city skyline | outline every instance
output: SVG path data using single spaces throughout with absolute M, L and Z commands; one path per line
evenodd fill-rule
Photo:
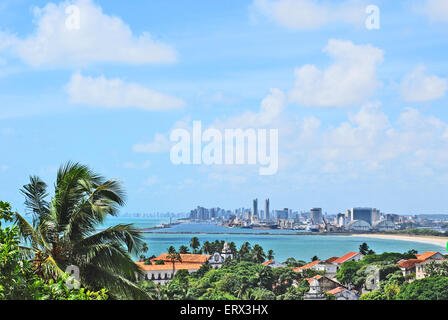
M 40 176 L 52 188 L 58 167 L 69 160 L 88 165 L 106 177 L 119 179 L 127 191 L 126 203 L 120 212 L 180 212 L 197 205 L 235 208 L 251 199 L 271 199 L 270 208 L 322 208 L 328 212 L 338 213 L 354 206 L 378 208 L 398 214 L 448 214 L 445 191 L 448 180 L 448 60 L 448 15 L 443 1 L 339 1 L 330 2 L 307 0 L 231 0 L 224 2 L 197 1 L 188 3 L 134 1 L 131 7 L 120 1 L 90 0 L 50 1 L 5 1 L 0 8 L 0 143 L 3 151 L 0 161 L 0 188 L 3 200 L 8 200 L 16 211 L 24 212 L 23 197 L 19 191 L 32 175 Z M 176 129 L 192 130 L 195 121 L 201 121 L 204 129 L 214 128 L 220 132 L 229 129 L 278 130 L 278 171 L 272 176 L 259 176 L 259 165 L 175 165 L 170 160 L 170 133 Z M 381 23 L 377 28 L 368 28 L 369 15 L 365 9 L 370 5 L 378 6 Z M 68 4 L 79 8 L 80 24 L 71 14 L 66 11 Z M 265 206 L 260 201 L 258 211 Z

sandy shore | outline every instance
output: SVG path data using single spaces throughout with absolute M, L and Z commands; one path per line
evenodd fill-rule
M 401 235 L 385 234 L 354 234 L 353 237 L 364 237 L 373 238 L 388 239 L 408 241 L 424 243 L 427 243 L 439 246 L 445 248 L 447 247 L 448 237 L 426 236 Z

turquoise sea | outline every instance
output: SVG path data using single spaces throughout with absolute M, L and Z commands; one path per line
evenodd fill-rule
M 322 259 L 334 256 L 340 256 L 350 251 L 357 251 L 361 243 L 366 242 L 376 253 L 389 252 L 404 252 L 414 248 L 417 252 L 436 251 L 446 254 L 446 248 L 430 244 L 398 240 L 378 239 L 362 237 L 316 235 L 297 235 L 296 231 L 272 230 L 230 229 L 210 223 L 189 223 L 176 225 L 170 228 L 153 230 L 144 234 L 144 236 L 149 248 L 147 255 L 158 255 L 166 251 L 171 244 L 177 248 L 182 245 L 188 246 L 191 238 L 197 236 L 201 242 L 219 240 L 234 241 L 238 246 L 247 241 L 253 245 L 259 243 L 266 251 L 270 249 L 274 250 L 276 261 L 283 261 L 290 257 L 308 261 L 315 255 Z M 169 219 L 119 218 L 112 218 L 107 221 L 106 225 L 121 223 L 133 223 L 139 228 L 148 228 L 169 222 Z

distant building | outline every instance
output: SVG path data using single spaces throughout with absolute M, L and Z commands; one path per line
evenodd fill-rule
M 344 227 L 346 224 L 346 216 L 344 214 L 340 213 L 339 213 L 336 218 L 336 225 L 340 227 Z
M 367 208 L 352 208 L 350 212 L 350 221 L 358 220 L 362 220 L 366 222 L 370 225 L 372 225 L 372 221 L 373 211 L 377 209 Z
M 359 232 L 360 231 L 368 231 L 372 230 L 372 229 L 371 225 L 367 222 L 363 220 L 353 220 L 346 225 L 346 229 L 349 231 Z
M 391 231 L 395 230 L 395 225 L 393 222 L 386 220 L 381 220 L 383 221 L 378 221 L 374 223 L 373 228 L 378 231 Z
M 252 217 L 258 217 L 258 199 L 253 199 L 252 212 Z
M 264 218 L 265 220 L 269 220 L 270 218 L 270 202 L 269 198 L 267 199 L 265 199 L 264 208 Z
M 282 210 L 275 210 L 277 219 L 281 219 L 283 220 L 288 219 L 288 209 L 286 208 Z
M 320 208 L 313 208 L 311 209 L 310 210 L 310 217 L 313 224 L 320 224 L 323 222 L 322 213 L 322 209 Z

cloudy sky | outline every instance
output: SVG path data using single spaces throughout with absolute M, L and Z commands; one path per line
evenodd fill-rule
M 250 206 L 252 198 L 271 198 L 271 207 L 304 210 L 317 206 L 329 213 L 337 213 L 354 206 L 372 206 L 388 213 L 448 213 L 446 197 L 448 181 L 448 2 L 444 0 L 349 0 L 341 1 L 291 0 L 161 1 L 78 0 L 59 2 L 20 0 L 2 0 L 0 8 L 0 199 L 11 202 L 17 210 L 23 210 L 23 198 L 18 191 L 32 173 L 38 175 L 52 186 L 59 165 L 69 160 L 87 164 L 107 177 L 120 179 L 126 187 L 128 200 L 123 212 L 184 212 L 197 205 L 233 208 Z M 197 119 L 205 127 L 228 128 L 263 128 L 279 130 L 279 170 L 275 176 L 259 176 L 257 166 L 174 166 L 170 160 L 170 132 L 176 128 L 190 128 Z M 375 4 L 380 10 L 380 29 L 366 29 L 366 8 Z M 76 20 L 72 5 L 79 9 L 79 29 Z

